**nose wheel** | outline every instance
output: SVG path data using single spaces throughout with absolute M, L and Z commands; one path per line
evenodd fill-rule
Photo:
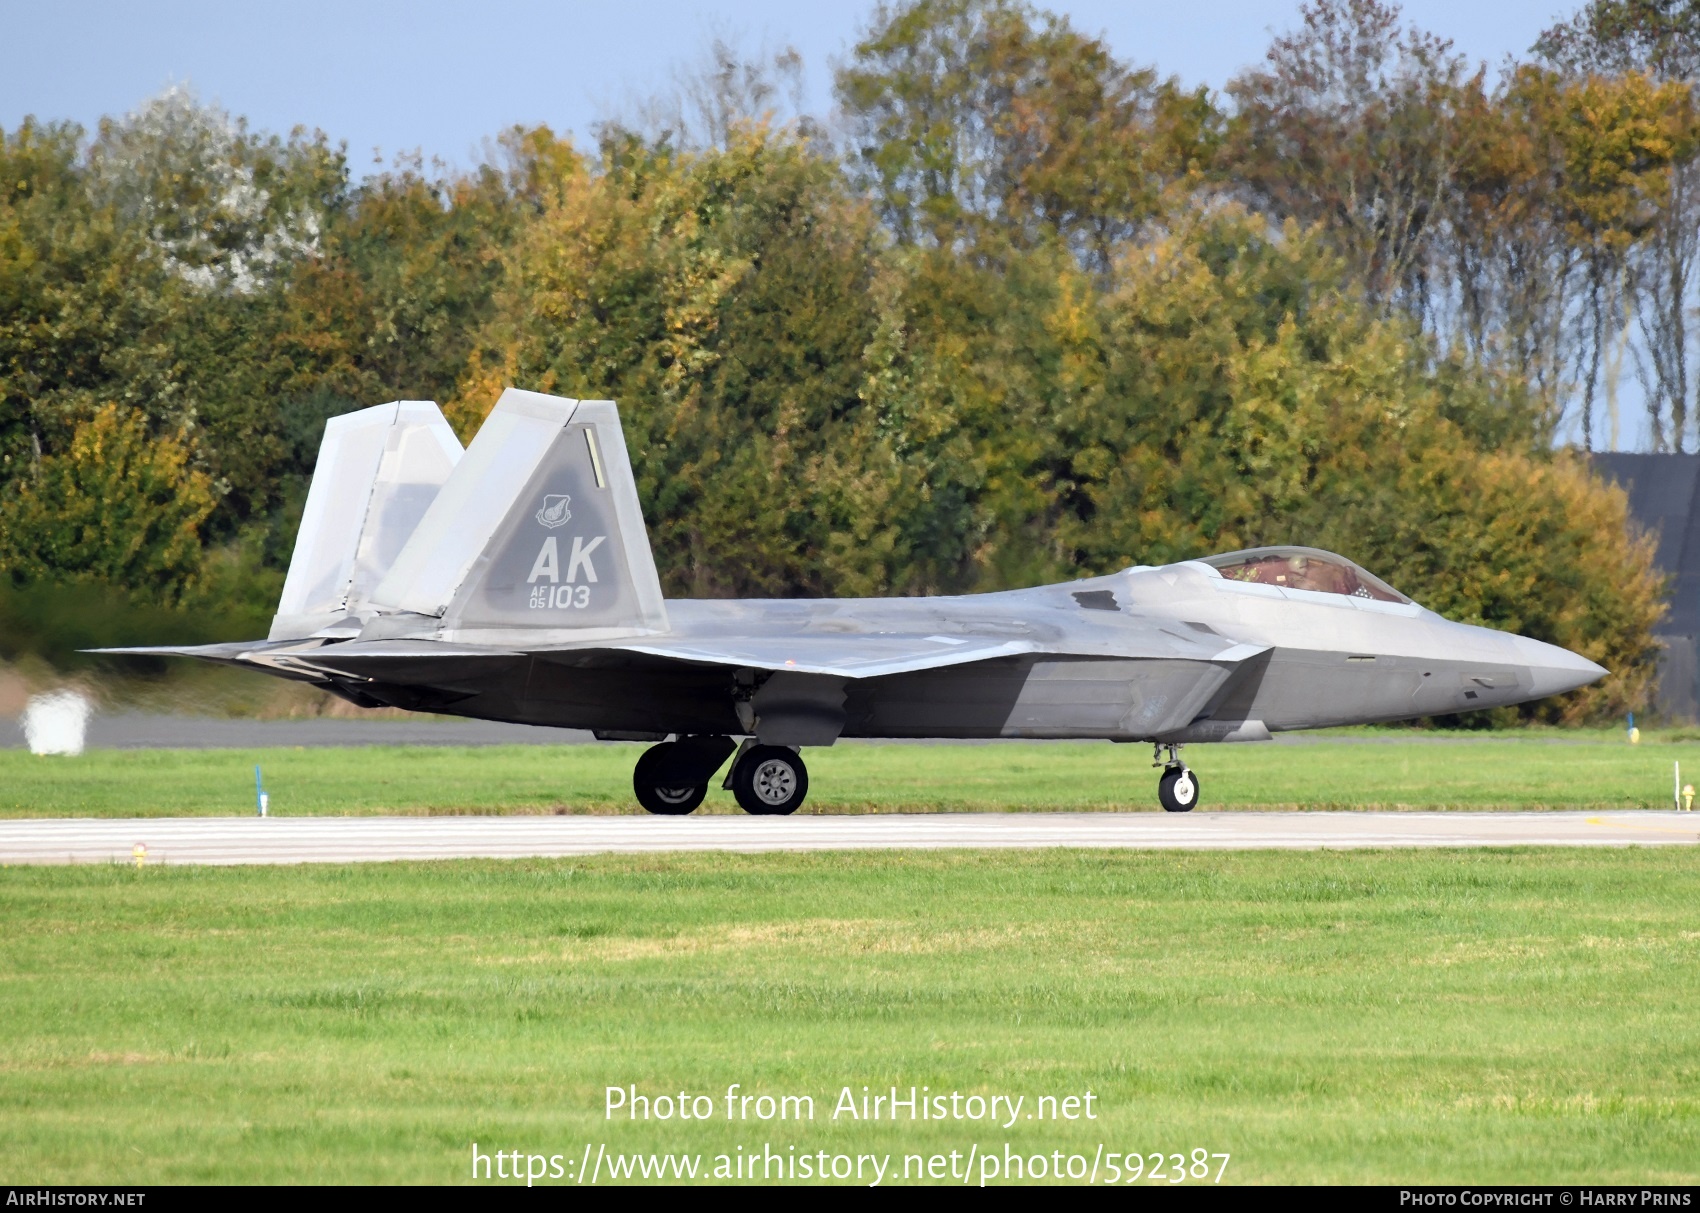
M 1166 812 L 1188 812 L 1198 804 L 1200 790 L 1198 778 L 1179 757 L 1179 745 L 1160 744 L 1154 747 L 1154 766 L 1165 767 L 1158 784 L 1158 800 Z M 1164 749 L 1169 753 L 1166 762 L 1161 756 Z

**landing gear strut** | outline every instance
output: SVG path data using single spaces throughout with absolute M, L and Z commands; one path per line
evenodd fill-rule
M 1180 760 L 1178 743 L 1154 743 L 1153 766 L 1161 766 L 1165 768 L 1159 780 L 1158 799 L 1166 812 L 1187 812 L 1195 807 L 1199 798 L 1199 784 L 1197 776 Z M 1160 757 L 1166 748 L 1167 760 Z

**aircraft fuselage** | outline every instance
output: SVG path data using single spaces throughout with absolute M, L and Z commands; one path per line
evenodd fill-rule
M 847 646 L 888 633 L 1003 635 L 1052 641 L 1074 632 L 1112 640 L 1118 630 L 1158 626 L 1183 636 L 1210 635 L 1268 650 L 1243 660 L 1204 696 L 1182 728 L 1173 728 L 1172 707 L 1198 691 L 1198 664 L 1193 660 L 1020 654 L 961 665 L 852 680 L 844 685 L 843 738 L 1096 738 L 1126 741 L 1255 739 L 1260 733 L 1404 719 L 1513 704 L 1592 681 L 1600 668 L 1560 648 L 1491 629 L 1454 623 L 1416 605 L 1228 582 L 1191 562 L 1032 589 L 979 595 L 897 599 L 668 600 L 673 638 L 710 645 L 753 634 L 768 639 L 841 637 Z M 722 667 L 681 665 L 632 654 L 617 664 L 569 649 L 534 655 L 476 695 L 439 706 L 438 711 L 635 735 L 750 732 L 737 716 L 737 680 Z

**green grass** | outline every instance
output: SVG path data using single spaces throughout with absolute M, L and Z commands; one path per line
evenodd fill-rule
M 252 812 L 254 765 L 262 765 L 274 813 L 287 814 L 530 812 L 600 813 L 635 812 L 629 775 L 641 747 L 620 746 L 387 747 L 235 750 L 93 751 L 76 758 L 43 758 L 19 750 L 0 751 L 0 817 L 209 815 Z M 1628 745 L 1615 733 L 1540 733 L 1460 737 L 1367 732 L 1304 743 L 1190 746 L 1185 755 L 1200 776 L 1206 808 L 1542 808 L 1667 807 L 1674 760 L 1700 780 L 1700 740 Z M 806 751 L 812 786 L 806 812 L 1155 809 L 1155 776 L 1146 746 L 1042 743 L 970 746 L 842 744 Z M 730 795 L 715 787 L 701 812 L 737 812 Z
M 472 1145 L 580 1157 L 586 1141 L 617 1150 L 775 1150 L 916 1153 L 980 1150 L 1228 1151 L 1230 1181 L 1695 1183 L 1700 1176 L 1700 874 L 1687 850 L 1335 853 L 976 853 L 649 857 L 244 869 L 6 868 L 0 879 L 0 1130 L 7 1183 L 465 1181 Z M 856 1124 L 828 1119 L 839 1088 L 862 1085 L 1035 1096 L 1093 1091 L 1099 1119 L 1068 1124 Z M 747 1091 L 813 1095 L 818 1119 L 806 1125 L 604 1121 L 606 1086 L 721 1096 L 736 1081 Z

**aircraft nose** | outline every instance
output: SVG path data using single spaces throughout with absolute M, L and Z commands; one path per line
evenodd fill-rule
M 1542 697 L 1558 694 L 1587 685 L 1608 674 L 1608 670 L 1594 662 L 1564 648 L 1519 636 L 1515 640 L 1522 662 L 1529 668 L 1532 679 L 1532 697 Z

